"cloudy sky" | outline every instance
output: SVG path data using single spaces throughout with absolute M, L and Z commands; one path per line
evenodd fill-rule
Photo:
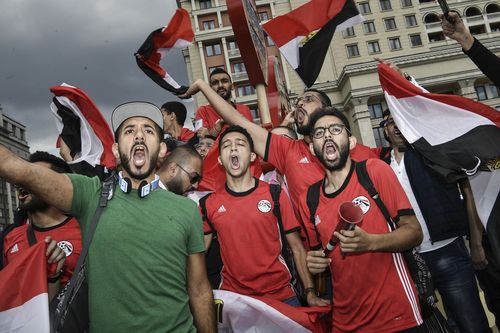
M 109 122 L 112 109 L 123 102 L 133 100 L 147 100 L 159 105 L 176 98 L 149 79 L 137 66 L 133 55 L 151 31 L 166 25 L 175 11 L 176 5 L 175 0 L 148 0 L 146 7 L 142 1 L 118 0 L 84 1 L 80 0 L 46 0 L 42 1 L 14 0 L 3 0 L 0 15 L 0 100 L 3 113 L 26 125 L 28 142 L 32 151 L 45 150 L 56 152 L 54 147 L 57 136 L 54 118 L 48 108 L 52 98 L 49 88 L 64 82 L 82 89 L 91 97 Z M 181 84 L 188 84 L 186 69 L 181 52 L 176 50 L 161 64 Z

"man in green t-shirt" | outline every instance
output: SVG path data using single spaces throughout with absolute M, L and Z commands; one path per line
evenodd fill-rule
M 163 122 L 161 112 L 154 104 L 143 102 L 131 102 L 120 105 L 113 111 L 112 122 L 116 142 L 113 146 L 113 153 L 122 166 L 118 187 L 102 214 L 90 248 L 87 268 L 89 292 L 90 332 L 216 332 L 216 327 L 212 291 L 205 272 L 202 222 L 195 203 L 188 199 L 158 188 L 159 178 L 154 172 L 158 159 L 166 154 L 166 146 L 161 142 Z M 97 177 L 89 178 L 84 176 L 59 174 L 47 168 L 40 167 L 22 160 L 0 145 L 0 177 L 21 185 L 49 204 L 77 217 L 84 236 L 91 221 L 98 203 L 102 185 Z

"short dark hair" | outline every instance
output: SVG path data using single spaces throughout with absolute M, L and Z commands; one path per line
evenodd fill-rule
M 34 163 L 39 162 L 43 162 L 51 164 L 51 169 L 59 173 L 72 173 L 72 171 L 68 164 L 64 160 L 49 153 L 44 151 L 36 151 L 29 156 L 29 162 Z
M 287 131 L 287 133 L 289 137 L 295 140 L 299 139 L 298 138 L 298 136 L 296 132 L 291 128 L 287 126 L 275 126 L 271 131 L 275 129 L 281 129 L 279 128 L 286 129 Z
M 383 119 L 385 119 L 381 121 L 380 126 L 382 128 L 384 128 L 386 124 L 387 120 L 387 119 L 390 115 L 390 111 L 389 109 L 385 109 L 383 112 Z M 385 140 L 391 143 L 391 142 L 384 129 L 383 133 Z
M 163 141 L 164 135 L 163 131 L 154 121 L 153 123 L 155 128 L 157 132 L 160 143 Z M 123 122 L 116 130 L 114 133 L 115 142 L 118 142 L 120 130 L 123 124 Z
M 320 90 L 313 88 L 307 88 L 304 90 L 304 94 L 306 92 L 314 92 L 318 94 L 319 94 L 321 103 L 322 103 L 323 107 L 332 106 L 331 100 L 330 99 L 326 93 Z
M 219 138 L 219 140 L 218 147 L 220 151 L 222 145 L 223 139 L 226 135 L 233 132 L 237 132 L 243 134 L 246 138 L 249 143 L 250 149 L 253 153 L 254 149 L 254 144 L 253 140 L 251 136 L 246 129 L 240 126 L 236 125 L 232 125 L 222 132 L 222 133 Z
M 209 79 L 210 80 L 213 75 L 220 74 L 227 74 L 229 78 L 232 82 L 230 74 L 225 70 L 223 68 L 217 67 L 210 72 Z
M 182 166 L 186 166 L 193 158 L 197 159 L 202 160 L 202 156 L 190 145 L 179 145 L 169 154 L 161 165 L 159 171 L 165 169 L 169 164 L 174 163 L 178 164 Z
M 347 118 L 344 114 L 344 113 L 335 108 L 330 106 L 331 107 L 326 107 L 320 108 L 311 115 L 310 121 L 311 133 L 314 128 L 315 125 L 318 120 L 326 116 L 333 116 L 339 118 L 348 131 L 348 135 L 350 136 L 351 129 Z
M 172 112 L 176 115 L 176 119 L 177 123 L 181 126 L 183 126 L 185 122 L 187 114 L 187 112 L 186 108 L 184 104 L 176 101 L 170 101 L 172 102 L 167 102 L 162 105 L 161 108 L 163 111 L 164 109 L 167 114 L 171 114 Z

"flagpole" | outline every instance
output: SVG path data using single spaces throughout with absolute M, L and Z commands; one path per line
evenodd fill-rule
M 264 127 L 272 127 L 270 115 L 268 102 L 267 100 L 265 84 L 264 83 L 260 83 L 255 86 L 256 89 L 258 106 L 260 114 L 261 125 Z

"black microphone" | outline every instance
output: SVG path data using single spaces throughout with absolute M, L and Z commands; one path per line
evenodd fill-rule
M 360 207 L 351 202 L 344 202 L 339 205 L 338 211 L 340 219 L 336 227 L 334 232 L 339 232 L 342 230 L 352 231 L 355 227 L 355 225 L 361 222 L 363 218 L 363 213 Z M 333 232 L 331 237 L 323 252 L 326 258 L 335 247 L 338 241 L 338 239 Z

